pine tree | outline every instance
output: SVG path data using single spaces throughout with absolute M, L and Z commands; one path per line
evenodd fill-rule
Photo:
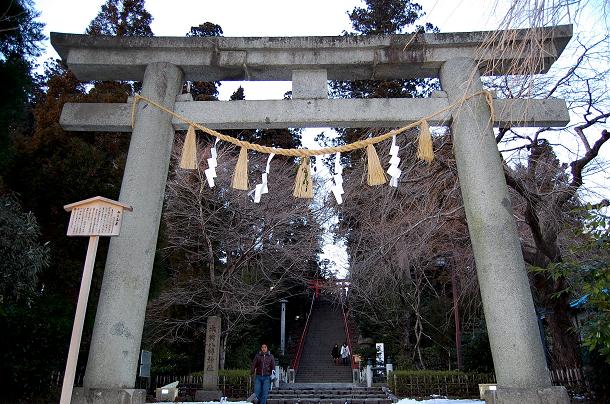
M 40 54 L 40 41 L 44 39 L 42 32 L 43 24 L 34 20 L 39 15 L 33 8 L 31 0 L 0 0 L 0 9 L 3 13 L 0 17 L 0 88 L 2 88 L 2 97 L 0 97 L 0 192 L 4 186 L 2 178 L 14 155 L 13 137 L 25 127 L 29 126 L 27 117 L 34 90 L 34 80 L 32 75 L 33 59 Z
M 242 86 L 238 86 L 240 87 L 230 96 L 230 100 L 234 101 L 235 100 L 244 100 L 245 98 L 244 88 Z
M 223 36 L 223 31 L 221 26 L 208 21 L 196 27 L 191 27 L 191 30 L 185 35 L 188 37 L 218 37 Z
M 32 113 L 34 120 L 29 130 L 15 139 L 16 155 L 4 178 L 8 186 L 21 195 L 25 211 L 33 211 L 40 226 L 42 240 L 48 241 L 51 248 L 49 266 L 37 273 L 37 289 L 28 308 L 13 306 L 4 318 L 0 313 L 0 327 L 8 332 L 3 335 L 13 349 L 8 350 L 0 349 L 1 375 L 11 375 L 7 382 L 19 387 L 14 393 L 25 397 L 24 388 L 30 396 L 45 394 L 52 387 L 47 382 L 50 372 L 61 370 L 59 364 L 64 363 L 72 323 L 74 306 L 77 299 L 82 267 L 83 240 L 67 239 L 65 233 L 67 216 L 61 207 L 67 203 L 100 194 L 114 199 L 118 197 L 130 137 L 120 133 L 78 133 L 64 131 L 58 121 L 65 102 L 124 102 L 133 91 L 131 82 L 96 82 L 89 91 L 60 61 L 54 61 L 47 64 L 45 72 L 41 76 Z M 152 18 L 144 8 L 144 0 L 108 1 L 86 31 L 91 35 L 151 36 L 150 22 Z M 95 307 L 108 243 L 100 243 L 90 298 L 91 307 Z M 85 326 L 81 359 L 85 359 L 92 323 L 88 322 Z
M 425 15 L 420 4 L 407 0 L 365 0 L 366 8 L 356 7 L 348 14 L 351 21 L 353 32 L 344 32 L 344 35 L 378 35 L 399 34 L 409 32 L 407 31 L 421 33 L 428 31 L 438 31 L 435 27 L 429 23 L 424 25 L 416 25 L 417 20 Z M 410 98 L 426 96 L 433 90 L 438 88 L 437 80 L 425 79 L 417 79 L 405 80 L 397 79 L 395 80 L 373 80 L 333 81 L 330 85 L 332 96 L 340 98 Z M 342 136 L 337 142 L 351 142 L 361 138 L 365 133 L 361 130 L 339 130 Z
M 107 0 L 98 14 L 86 30 L 86 34 L 93 35 L 128 36 L 138 36 L 149 37 L 153 35 L 150 25 L 153 19 L 150 13 L 144 7 L 145 0 Z
M 424 15 L 421 4 L 413 3 L 409 0 L 365 0 L 367 8 L 356 7 L 348 14 L 355 32 L 361 35 L 393 34 L 402 33 L 407 26 L 413 26 L 416 21 Z M 417 27 L 415 31 L 419 31 L 423 27 Z M 432 26 L 427 27 L 432 29 Z
M 218 100 L 218 86 L 220 86 L 220 82 L 211 82 L 198 81 L 194 82 L 190 82 L 190 91 L 195 101 L 214 101 Z M 206 22 L 196 27 L 191 27 L 190 31 L 185 35 L 188 37 L 220 37 L 223 33 L 221 26 L 210 22 Z M 186 91 L 186 88 L 182 91 Z
M 413 3 L 409 0 L 366 0 L 366 8 L 357 7 L 348 13 L 354 31 L 350 33 L 344 32 L 345 35 L 384 35 L 405 33 L 406 28 L 412 27 L 411 32 L 422 33 L 428 31 L 438 31 L 435 27 L 429 23 L 424 25 L 416 25 L 417 20 L 424 15 L 421 5 Z M 424 96 L 438 86 L 429 80 L 419 79 L 415 80 L 380 80 L 331 82 L 331 91 L 334 96 L 345 98 L 408 98 Z

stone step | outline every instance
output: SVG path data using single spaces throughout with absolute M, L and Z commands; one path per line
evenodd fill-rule
M 331 382 L 350 383 L 352 379 L 352 372 L 350 366 L 344 367 L 334 364 L 331 357 L 331 352 L 334 344 L 340 345 L 346 340 L 341 309 L 322 298 L 315 302 L 310 319 L 309 328 L 304 345 L 302 354 L 296 376 L 297 383 L 327 383 Z

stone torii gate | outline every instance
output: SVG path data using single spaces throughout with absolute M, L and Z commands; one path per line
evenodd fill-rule
M 481 54 L 477 51 L 490 32 L 461 33 L 348 37 L 301 37 L 267 38 L 184 37 L 120 38 L 51 33 L 51 43 L 79 80 L 135 80 L 143 82 L 142 95 L 212 129 L 282 128 L 290 127 L 397 127 L 407 125 L 481 90 L 480 72 L 496 75 L 507 74 L 506 66 L 520 57 L 509 49 Z M 551 386 L 535 314 L 534 307 L 498 149 L 491 126 L 564 126 L 570 120 L 564 100 L 494 100 L 494 122 L 483 94 L 464 101 L 453 116 L 448 112 L 430 121 L 430 125 L 451 123 L 456 161 L 475 260 L 499 390 L 489 400 L 497 402 L 569 402 L 564 388 Z M 61 118 L 63 128 L 74 131 L 132 131 L 130 146 L 119 200 L 133 206 L 133 213 L 124 219 L 121 236 L 111 239 L 84 381 L 84 388 L 75 390 L 73 402 L 144 403 L 142 391 L 134 389 L 144 319 L 171 152 L 175 130 L 186 129 L 186 125 L 142 101 L 137 107 L 133 131 L 131 125 L 131 104 L 65 104 Z M 232 80 L 292 80 L 293 100 L 195 102 L 180 93 L 184 80 L 205 81 Z M 424 99 L 328 99 L 327 80 L 405 79 L 439 77 L 443 91 Z M 545 73 L 564 49 L 572 34 L 571 25 L 546 28 L 545 57 L 540 60 L 540 71 Z M 527 29 L 512 32 L 516 44 L 527 40 Z

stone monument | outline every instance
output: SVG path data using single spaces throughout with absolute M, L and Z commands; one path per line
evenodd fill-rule
M 206 335 L 204 363 L 203 390 L 196 391 L 195 399 L 199 401 L 210 401 L 219 400 L 222 394 L 218 387 L 219 354 L 220 350 L 221 319 L 217 316 L 208 316 Z

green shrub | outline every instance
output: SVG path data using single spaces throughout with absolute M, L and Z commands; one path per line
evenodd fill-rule
M 224 376 L 229 378 L 238 377 L 250 377 L 250 370 L 248 369 L 219 369 L 219 375 L 220 377 Z M 198 372 L 194 372 L 190 375 L 195 376 L 202 376 L 204 375 L 204 371 L 196 371 Z
M 219 370 L 219 376 L 224 376 L 228 378 L 245 377 L 250 377 L 250 370 L 248 369 L 221 369 L 223 370 Z

